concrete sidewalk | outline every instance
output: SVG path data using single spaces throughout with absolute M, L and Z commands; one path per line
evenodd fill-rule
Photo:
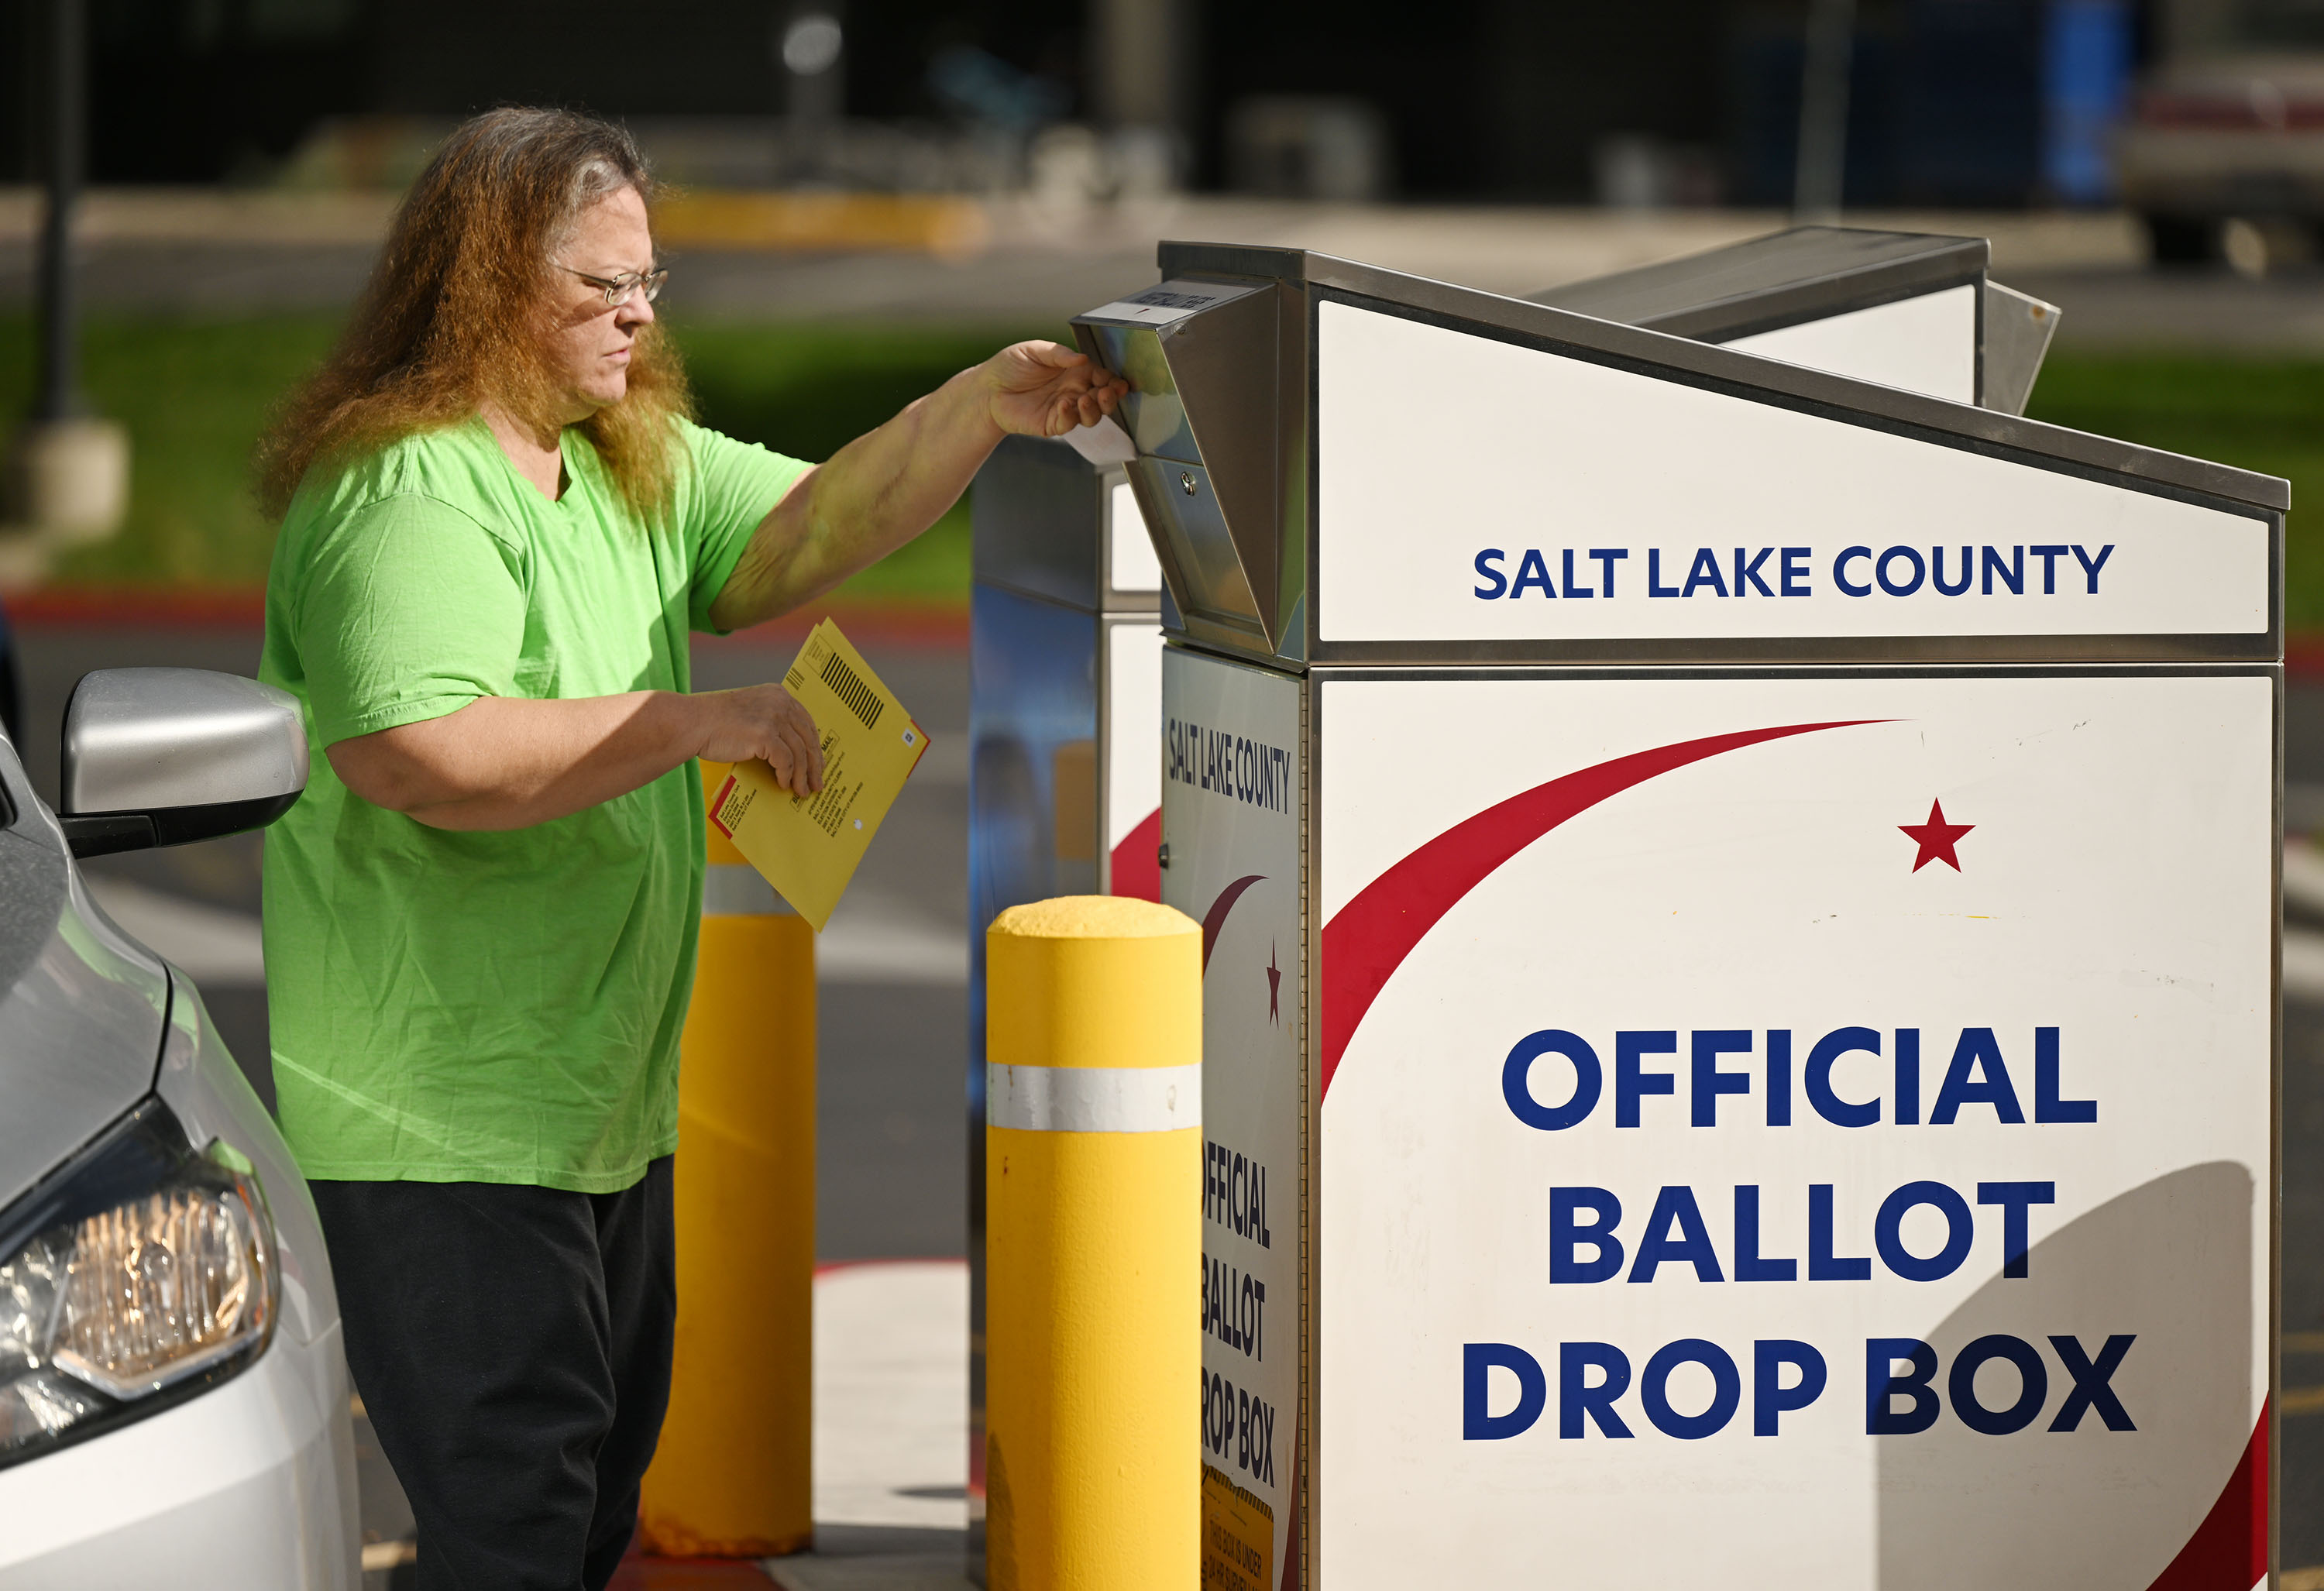
M 785 1591 L 966 1591 L 967 1366 L 967 1270 L 956 1260 L 902 1260 L 836 1265 L 819 1272 L 815 1284 L 815 1550 L 805 1554 L 760 1561 L 660 1559 L 632 1552 L 617 1571 L 613 1591 L 744 1591 L 771 1582 Z
M 873 1262 L 827 1268 L 816 1279 L 815 1553 L 765 1562 L 766 1570 L 785 1591 L 955 1591 L 967 1586 L 965 1550 L 967 1458 L 967 1268 L 963 1262 L 950 1260 Z
M 1779 212 L 1707 209 L 1643 212 L 1554 207 L 1358 206 L 1198 195 L 1138 204 L 1057 206 L 1021 196 L 946 201 L 976 213 L 967 247 L 890 246 L 740 246 L 737 235 L 689 226 L 674 212 L 661 235 L 677 271 L 665 306 L 678 316 L 709 319 L 1056 323 L 1128 290 L 1153 282 L 1156 242 L 1167 237 L 1305 247 L 1511 295 L 1754 237 L 1785 225 Z M 190 189 L 97 189 L 81 209 L 79 294 L 94 311 L 242 314 L 342 310 L 364 283 L 392 211 L 392 194 Z M 2063 346 L 2172 346 L 2283 354 L 2324 351 L 2324 272 L 2310 265 L 2258 282 L 2219 271 L 2150 271 L 2137 222 L 2123 212 L 1866 212 L 1847 216 L 1849 225 L 1988 236 L 1998 277 L 2064 307 Z M 0 187 L 0 310 L 29 303 L 40 203 L 32 189 Z M 721 194 L 722 206 L 785 206 L 801 195 Z

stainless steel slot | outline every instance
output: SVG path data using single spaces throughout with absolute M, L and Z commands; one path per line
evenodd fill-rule
M 1260 628 L 1260 612 L 1206 470 L 1198 464 L 1183 464 L 1171 459 L 1141 457 L 1127 466 L 1149 523 L 1157 527 L 1186 587 L 1188 610 L 1238 627 Z

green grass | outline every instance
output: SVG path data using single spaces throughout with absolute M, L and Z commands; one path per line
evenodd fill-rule
M 2103 354 L 2052 353 L 2037 383 L 2029 412 L 2035 418 L 2289 479 L 2294 511 L 2287 520 L 2286 627 L 2294 632 L 2324 630 L 2324 511 L 2300 512 L 2304 504 L 2324 504 L 2324 361 L 2244 359 L 2176 354 Z
M 327 352 L 336 324 L 327 317 L 274 317 L 226 320 L 99 317 L 84 328 L 85 387 L 96 409 L 127 425 L 132 436 L 131 508 L 119 537 L 60 559 L 53 578 L 75 584 L 246 586 L 264 581 L 273 534 L 248 489 L 250 453 L 273 405 Z M 1019 328 L 899 328 L 699 324 L 677 328 L 707 425 L 798 456 L 819 460 L 1023 330 Z M 854 598 L 965 602 L 970 576 L 969 526 L 964 502 L 918 541 L 850 582 L 844 593 Z M 0 318 L 0 415 L 20 415 L 29 404 L 32 378 L 32 327 L 22 316 Z
M 56 579 L 91 584 L 245 585 L 263 581 L 273 537 L 248 492 L 250 454 L 272 404 L 327 350 L 334 326 L 326 318 L 281 317 L 230 321 L 96 320 L 85 326 L 82 345 L 84 387 L 95 409 L 128 426 L 132 452 L 131 506 L 123 532 L 108 543 L 78 550 L 60 561 Z M 29 405 L 34 374 L 30 322 L 18 316 L 0 324 L 0 416 L 20 417 Z
M 272 404 L 326 351 L 334 326 L 329 317 L 289 316 L 226 320 L 101 317 L 88 325 L 83 344 L 88 388 L 100 411 L 126 422 L 134 438 L 130 520 L 115 540 L 69 555 L 55 576 L 69 583 L 244 586 L 263 581 L 272 538 L 247 489 L 249 452 Z M 708 425 L 806 458 L 820 459 L 1004 341 L 1044 328 L 694 323 L 676 326 Z M 2324 360 L 2259 361 L 2190 354 L 2067 353 L 2051 356 L 2031 412 L 2046 420 L 2291 478 L 2296 504 L 2324 495 Z M 964 601 L 969 580 L 969 533 L 964 504 L 917 542 L 851 582 L 846 593 L 858 598 Z M 2287 612 L 2294 630 L 2324 630 L 2324 512 L 2291 519 Z M 32 389 L 31 326 L 22 316 L 0 318 L 0 416 L 23 413 Z

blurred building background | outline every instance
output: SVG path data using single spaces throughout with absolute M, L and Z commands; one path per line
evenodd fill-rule
M 499 101 L 555 101 L 631 119 L 676 177 L 702 187 L 828 184 L 904 191 L 985 191 L 1047 183 L 1104 192 L 1169 186 L 1349 199 L 1780 205 L 1792 195 L 1808 0 L 1636 0 L 1621 5 L 1502 0 L 670 0 L 650 7 L 593 0 L 92 0 L 92 179 L 101 184 L 395 185 L 447 120 Z M 2320 0 L 1861 0 L 1852 10 L 1845 197 L 1850 207 L 2102 204 L 2115 196 L 2113 143 L 2140 72 L 2172 58 L 2324 47 Z M 0 179 L 29 176 L 35 149 L 32 39 L 43 0 L 0 4 L 0 61 L 19 62 L 0 126 Z

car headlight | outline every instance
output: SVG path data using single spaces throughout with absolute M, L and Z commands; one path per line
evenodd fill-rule
M 0 1467 L 165 1408 L 241 1370 L 265 1350 L 279 1312 L 279 1279 L 273 1224 L 252 1166 L 222 1142 L 198 1151 L 169 1108 L 157 1098 L 140 1106 L 69 1164 L 0 1215 Z

